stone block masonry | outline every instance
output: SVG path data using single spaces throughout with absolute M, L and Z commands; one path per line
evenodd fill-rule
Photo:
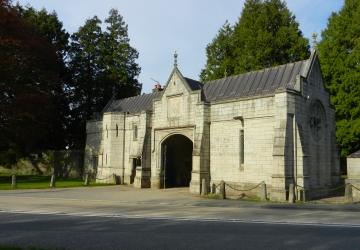
M 329 103 L 329 95 L 325 88 L 317 56 L 314 52 L 308 60 L 288 64 L 204 83 L 184 77 L 176 64 L 163 90 L 157 86 L 153 93 L 119 100 L 112 100 L 105 108 L 101 119 L 87 122 L 86 168 L 97 175 L 98 179 L 108 183 L 106 176 L 113 174 L 120 176 L 123 183 L 133 185 L 140 188 L 167 188 L 188 185 L 190 192 L 200 194 L 202 185 L 207 185 L 202 190 L 209 190 L 213 184 L 217 185 L 223 181 L 229 185 L 243 189 L 262 183 L 266 186 L 266 196 L 272 200 L 288 200 L 290 186 L 298 187 L 306 190 L 307 198 L 325 195 L 315 190 L 332 187 L 339 183 L 339 163 L 335 137 L 334 111 Z

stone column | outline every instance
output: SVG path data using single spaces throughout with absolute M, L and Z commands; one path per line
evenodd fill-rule
M 193 155 L 192 160 L 192 169 L 190 187 L 190 192 L 196 194 L 200 194 L 201 190 L 200 189 L 200 159 L 201 161 L 200 155 Z
M 273 160 L 273 169 L 272 178 L 270 199 L 273 200 L 286 201 L 286 192 L 285 188 L 286 184 L 285 167 L 285 151 L 286 129 L 287 120 L 283 119 L 279 121 L 278 120 L 277 125 L 274 129 L 274 133 Z
M 259 195 L 261 200 L 264 201 L 268 200 L 267 199 L 267 193 L 266 186 L 265 182 L 263 182 L 260 187 L 260 195 Z
M 205 178 L 202 179 L 201 188 L 201 194 L 203 195 L 207 195 L 208 193 L 208 188 L 207 183 Z
M 288 103 L 287 93 L 278 93 L 274 98 L 276 115 L 275 118 L 274 134 L 273 157 L 272 180 L 271 184 L 270 193 L 270 199 L 280 201 L 286 201 L 286 184 L 287 186 L 289 175 L 288 177 L 285 170 L 290 166 L 287 166 L 286 151 L 294 146 L 288 144 L 287 140 L 292 140 L 292 134 L 287 136 L 288 126 L 291 123 L 287 120 L 289 119 L 288 110 Z
M 12 189 L 16 189 L 17 187 L 16 179 L 16 175 L 12 175 L 12 180 L 11 187 Z

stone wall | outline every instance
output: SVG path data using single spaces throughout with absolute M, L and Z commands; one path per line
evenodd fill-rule
M 114 173 L 122 177 L 123 182 L 139 187 L 161 188 L 164 175 L 162 165 L 162 150 L 163 142 L 172 135 L 179 134 L 188 138 L 193 142 L 192 165 L 190 192 L 199 194 L 201 186 L 201 180 L 205 178 L 207 189 L 213 183 L 217 184 L 222 180 L 241 189 L 252 187 L 262 182 L 266 183 L 269 196 L 271 200 L 287 200 L 289 184 L 294 182 L 300 189 L 304 187 L 309 198 L 327 194 L 316 190 L 329 188 L 339 184 L 339 161 L 335 137 L 335 113 L 329 102 L 329 93 L 325 90 L 319 64 L 316 58 L 312 58 L 302 72 L 296 79 L 291 90 L 279 89 L 273 94 L 223 101 L 205 102 L 200 90 L 192 89 L 175 66 L 162 95 L 154 100 L 152 111 L 144 111 L 132 114 L 120 113 L 104 113 L 102 121 L 89 121 L 87 127 L 86 161 L 89 166 L 93 155 L 98 155 L 98 178 L 102 179 Z
M 271 96 L 263 98 L 213 104 L 212 103 L 211 110 L 210 141 L 210 170 L 212 183 L 219 183 L 222 179 L 226 182 L 239 185 L 245 188 L 263 181 L 269 184 L 271 182 L 272 168 L 272 152 L 274 132 L 274 97 Z M 240 134 L 243 130 L 244 138 L 244 163 L 241 165 L 241 149 Z
M 180 134 L 189 138 L 193 143 L 193 150 L 192 177 L 190 190 L 195 193 L 199 193 L 200 189 L 200 180 L 201 176 L 208 176 L 208 169 L 206 170 L 204 164 L 206 157 L 199 157 L 201 153 L 206 151 L 201 151 L 203 140 L 202 136 L 204 129 L 205 104 L 201 102 L 201 91 L 191 91 L 185 82 L 180 72 L 175 68 L 168 82 L 162 98 L 154 101 L 154 107 L 152 133 L 153 137 L 151 148 L 151 187 L 158 188 L 162 186 L 163 174 L 161 159 L 162 142 L 171 135 L 176 134 Z
M 112 174 L 115 174 L 122 177 L 123 167 L 123 157 L 122 150 L 123 152 L 124 128 L 124 113 L 113 113 L 111 112 L 103 114 L 103 118 L 102 145 L 100 158 L 98 166 L 97 177 L 99 182 L 112 182 L 113 180 Z
M 324 86 L 323 80 L 321 76 L 320 66 L 317 59 L 311 67 L 309 76 L 306 79 L 302 78 L 301 83 L 302 90 L 300 95 L 293 95 L 292 99 L 295 109 L 290 112 L 295 114 L 297 129 L 297 170 L 297 183 L 308 191 L 308 198 L 313 198 L 328 195 L 328 191 L 319 192 L 320 189 L 325 190 L 340 184 L 339 161 L 339 156 L 335 136 L 335 114 L 334 110 L 330 105 L 329 95 Z
M 356 187 L 357 188 L 352 188 L 353 198 L 354 196 L 354 201 L 360 201 L 360 191 L 357 189 L 360 189 L 360 157 L 348 157 L 347 160 L 347 178 L 346 182 Z
M 149 124 L 147 112 L 142 112 L 138 114 L 131 114 L 110 112 L 103 114 L 102 131 L 97 133 L 100 136 L 96 137 L 99 146 L 97 150 L 98 154 L 97 177 L 97 182 L 113 182 L 113 174 L 121 177 L 121 181 L 126 184 L 131 184 L 135 182 L 136 170 L 137 165 L 144 158 L 145 167 L 149 168 L 149 157 L 144 157 L 144 143 L 146 138 L 145 134 L 150 138 L 149 129 L 146 128 Z M 149 184 L 141 184 L 142 183 L 136 184 L 140 187 L 145 186 L 149 186 Z M 89 142 L 94 139 L 89 136 Z M 92 126 L 90 122 L 88 126 Z
M 135 115 L 130 114 L 126 116 L 125 131 L 125 144 L 124 142 L 125 148 L 124 153 L 125 175 L 125 183 L 130 184 L 134 183 L 136 174 L 136 167 L 141 166 L 136 164 L 141 163 L 137 159 L 142 159 L 143 155 L 143 146 L 145 141 L 145 137 L 147 128 L 147 122 L 146 124 L 147 114 L 143 112 Z
M 86 124 L 86 131 L 87 135 L 86 138 L 86 142 L 84 156 L 84 171 L 96 174 L 97 168 L 101 160 L 101 156 L 102 152 L 101 153 L 102 143 L 102 136 L 103 132 L 102 125 L 102 120 L 89 120 Z

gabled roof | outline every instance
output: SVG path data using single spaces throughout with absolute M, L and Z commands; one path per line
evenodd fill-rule
M 181 73 L 176 66 L 174 68 L 167 83 L 168 83 L 173 73 L 178 72 L 180 77 L 185 81 L 186 85 L 191 91 L 202 90 L 203 94 L 204 100 L 210 102 L 224 100 L 273 94 L 277 91 L 287 90 L 288 89 L 297 91 L 296 86 L 297 77 L 300 76 L 307 78 L 311 68 L 317 58 L 316 52 L 313 52 L 309 59 L 292 63 L 290 63 L 278 66 L 228 77 L 204 83 L 182 76 Z M 152 104 L 154 99 L 162 96 L 164 91 L 146 94 L 119 100 L 113 100 L 108 103 L 103 112 L 123 112 L 136 113 L 142 111 L 152 110 Z
M 202 89 L 204 84 L 195 80 L 185 77 L 184 78 L 188 85 L 191 89 L 192 90 L 197 90 Z

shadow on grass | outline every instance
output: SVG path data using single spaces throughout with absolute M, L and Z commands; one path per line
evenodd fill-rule
M 23 175 L 16 176 L 17 189 L 39 189 L 50 188 L 49 186 L 51 178 L 50 176 Z M 79 187 L 84 186 L 84 181 L 80 178 L 56 178 L 56 188 Z M 0 176 L 0 190 L 8 190 L 12 189 L 11 186 L 11 176 Z M 90 186 L 99 186 L 114 185 L 110 184 L 98 183 L 90 182 Z
M 8 246 L 0 246 L 0 250 L 63 250 L 58 248 L 54 249 L 52 248 L 48 248 L 44 249 L 46 248 L 30 247 L 24 247 Z

